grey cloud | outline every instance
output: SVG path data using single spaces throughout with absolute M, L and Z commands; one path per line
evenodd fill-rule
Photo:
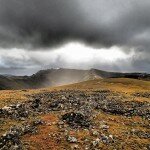
M 30 65 L 32 68 L 32 66 L 36 66 L 38 64 L 36 60 L 32 60 L 31 58 L 27 59 L 23 58 L 16 58 L 8 56 L 5 54 L 5 56 L 1 54 L 2 56 L 0 59 L 0 69 L 1 67 L 0 72 L 2 68 L 11 68 L 11 69 L 13 68 L 24 69 L 28 67 L 29 69 Z
M 19 68 L 11 67 L 7 68 L 3 67 L 0 67 L 0 74 L 9 75 L 17 75 L 18 77 L 18 75 L 22 76 L 27 75 L 31 75 L 37 72 L 38 70 L 39 72 L 39 68 L 37 69 L 38 68 L 35 69 L 31 68 L 33 69 Z
M 83 42 L 93 47 L 103 47 L 120 46 L 124 52 L 129 52 L 132 47 L 136 52 L 136 56 L 129 61 L 132 66 L 134 66 L 135 70 L 139 70 L 150 71 L 150 24 L 150 0 L 128 0 L 124 1 L 120 0 L 54 0 L 0 0 L 0 47 L 6 48 L 6 50 L 13 47 L 22 48 L 26 50 L 40 50 L 38 49 L 46 50 L 54 46 L 59 46 L 64 43 L 69 41 L 76 40 L 80 42 Z M 12 59 L 5 58 L 2 59 L 5 60 L 5 64 L 11 67 L 15 66 L 31 66 L 41 65 L 40 58 L 31 57 L 29 61 Z M 59 59 L 50 66 L 66 66 L 70 67 L 72 64 L 66 64 L 61 58 L 57 58 Z M 106 64 L 108 67 L 108 69 L 114 68 L 115 71 L 120 69 L 117 64 Z M 128 65 L 122 67 L 126 68 L 126 70 L 132 70 L 127 61 L 125 62 L 117 62 L 120 63 L 125 63 Z M 94 64 L 93 67 L 99 68 L 99 64 Z M 103 68 L 107 68 L 104 63 Z
M 10 46 L 14 45 L 25 46 L 37 47 L 42 46 L 47 46 L 56 45 L 68 38 L 72 37 L 75 32 L 79 20 L 83 20 L 80 17 L 80 13 L 78 10 L 78 5 L 72 0 L 43 0 L 45 1 L 37 0 L 1 0 L 0 3 L 0 24 L 1 28 L 0 37 L 1 45 L 4 46 Z
M 132 57 L 131 57 L 124 59 L 118 59 L 115 61 L 110 62 L 108 61 L 100 61 L 99 57 L 95 58 L 90 58 L 90 60 L 84 61 L 81 60 L 81 62 L 75 61 L 70 62 L 64 55 L 55 54 L 49 55 L 50 56 L 46 58 L 42 57 L 42 51 L 38 56 L 36 51 L 35 53 L 35 51 L 31 53 L 26 51 L 26 55 L 28 55 L 28 59 L 24 59 L 23 57 L 18 57 L 22 55 L 20 55 L 16 58 L 6 56 L 1 59 L 0 59 L 2 63 L 0 63 L 0 74 L 4 73 L 6 74 L 25 75 L 30 75 L 41 69 L 54 68 L 69 68 L 86 69 L 95 68 L 108 71 L 130 72 L 149 72 L 150 74 L 150 60 L 148 54 L 143 54 L 143 52 L 140 52 Z M 54 54 L 54 51 L 50 52 Z M 54 59 L 52 59 L 53 57 L 54 55 Z M 103 56 L 106 57 L 108 56 Z
M 83 41 L 88 44 L 94 46 L 110 46 L 117 45 L 133 47 L 144 47 L 147 51 L 147 43 L 150 42 L 149 34 L 144 37 L 139 37 L 150 29 L 150 1 L 148 0 L 138 1 L 140 0 L 129 0 L 125 1 L 117 0 L 111 0 L 107 1 L 101 0 L 75 0 L 43 0 L 45 1 L 37 0 L 0 0 L 0 45 L 4 47 L 15 46 L 24 46 L 31 49 L 36 48 L 43 47 L 56 46 L 65 42 L 69 40 L 78 40 Z M 149 43 L 148 46 L 149 49 Z

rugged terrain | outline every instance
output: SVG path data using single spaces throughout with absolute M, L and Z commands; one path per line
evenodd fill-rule
M 122 78 L 120 77 L 138 79 L 145 80 L 149 80 L 150 78 L 150 74 L 142 73 L 126 73 L 108 72 L 104 71 L 95 69 L 85 70 L 67 69 L 61 68 L 59 69 L 54 69 L 42 70 L 31 76 L 16 76 L 0 75 L 0 90 L 3 90 L 8 89 L 6 90 L 15 89 L 34 89 L 53 86 L 57 86 L 80 82 L 89 80 L 93 79 L 102 78 Z
M 63 86 L 33 90 L 10 90 L 0 91 L 0 149 L 5 150 L 9 149 L 50 150 L 72 150 L 77 149 L 82 150 L 96 150 L 100 149 L 107 150 L 115 149 L 120 150 L 149 150 L 150 148 L 150 81 L 146 81 L 134 79 L 122 78 L 108 78 L 106 79 L 96 79 L 74 84 Z

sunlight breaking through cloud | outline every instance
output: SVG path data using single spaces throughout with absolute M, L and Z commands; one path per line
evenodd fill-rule
M 19 49 L 15 48 L 11 49 L 9 52 L 5 50 L 0 50 L 0 59 L 1 57 L 0 67 L 7 68 L 21 68 L 21 67 L 25 69 L 34 68 L 40 69 L 43 68 L 47 68 L 66 67 L 73 68 L 88 69 L 94 67 L 101 69 L 107 70 L 111 68 L 109 66 L 113 67 L 113 65 L 117 66 L 117 68 L 122 68 L 122 66 L 119 62 L 124 62 L 127 60 L 133 60 L 131 59 L 135 56 L 135 52 L 133 48 L 129 53 L 124 53 L 126 52 L 122 51 L 121 47 L 114 46 L 107 49 L 108 48 L 100 48 L 98 49 L 90 47 L 87 46 L 82 43 L 74 42 L 70 42 L 58 48 L 52 49 L 49 51 L 42 51 L 40 48 L 39 51 L 27 51 L 23 49 Z M 128 62 L 129 65 L 132 62 Z

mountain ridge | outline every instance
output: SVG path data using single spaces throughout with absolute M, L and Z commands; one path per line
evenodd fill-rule
M 12 76 L 6 75 L 8 76 L 0 75 L 0 90 L 22 89 L 34 89 L 47 87 L 64 85 L 66 84 L 70 84 L 84 81 L 89 80 L 97 79 L 110 78 L 129 78 L 146 80 L 150 80 L 150 74 L 144 73 L 127 73 L 111 72 L 95 69 L 93 68 L 88 70 L 72 69 L 63 68 L 55 69 L 51 68 L 53 69 L 41 70 L 34 74 L 30 76 Z

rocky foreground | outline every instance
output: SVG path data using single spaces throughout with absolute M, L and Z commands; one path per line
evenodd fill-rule
M 40 139 L 34 139 L 34 137 L 40 137 L 37 135 L 43 131 L 43 130 L 47 130 L 43 137 L 42 142 L 46 144 L 42 147 L 37 148 L 40 149 L 82 149 L 86 150 L 111 149 L 141 149 L 148 150 L 150 149 L 150 145 L 148 141 L 150 140 L 150 103 L 146 102 L 134 101 L 134 97 L 144 97 L 148 99 L 150 98 L 150 93 L 135 93 L 130 97 L 125 96 L 118 92 L 113 92 L 109 90 L 83 91 L 77 90 L 62 90 L 58 91 L 46 92 L 30 96 L 29 96 L 27 101 L 20 103 L 19 102 L 8 106 L 6 106 L 0 109 L 0 122 L 1 132 L 8 120 L 9 122 L 13 121 L 18 122 L 11 126 L 10 126 L 5 133 L 2 132 L 0 139 L 0 150 L 15 150 L 32 149 L 31 145 L 32 145 L 31 141 L 36 142 L 36 140 L 41 143 Z M 47 116 L 58 116 L 55 122 Z M 55 143 L 55 145 L 51 145 L 50 142 Z M 49 129 L 53 126 L 53 130 Z

